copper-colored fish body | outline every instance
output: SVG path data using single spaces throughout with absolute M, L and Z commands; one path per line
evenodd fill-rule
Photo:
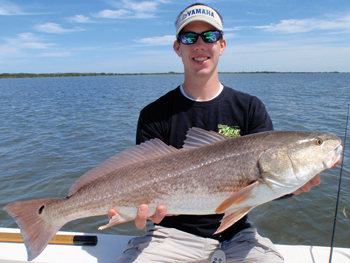
M 112 225 L 135 219 L 138 206 L 144 203 L 149 204 L 149 215 L 153 215 L 158 204 L 166 204 L 168 214 L 207 214 L 224 213 L 225 215 L 217 232 L 221 232 L 233 224 L 256 206 L 293 192 L 323 170 L 331 167 L 339 161 L 341 150 L 341 141 L 336 135 L 320 133 L 285 131 L 267 132 L 230 139 L 214 132 L 209 132 L 196 128 L 189 130 L 183 149 L 179 150 L 167 145 L 156 139 L 131 148 L 112 157 L 77 180 L 71 188 L 67 197 L 62 199 L 45 199 L 12 203 L 4 208 L 16 221 L 20 227 L 28 253 L 28 260 L 32 260 L 40 254 L 52 237 L 65 223 L 80 218 L 106 214 L 110 208 L 115 208 L 118 212 L 103 229 Z

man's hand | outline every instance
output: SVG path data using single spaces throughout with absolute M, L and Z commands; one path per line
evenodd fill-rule
M 146 225 L 146 223 L 147 219 L 151 220 L 155 223 L 157 224 L 161 222 L 165 216 L 166 214 L 166 206 L 164 205 L 160 205 L 158 206 L 154 215 L 150 217 L 147 217 L 148 213 L 148 205 L 146 204 L 141 204 L 138 209 L 137 218 L 136 216 L 135 222 L 135 226 L 140 229 L 143 229 Z M 111 220 L 111 218 L 118 213 L 115 209 L 109 209 L 108 214 L 108 216 Z
M 157 224 L 161 222 L 165 216 L 166 214 L 166 206 L 164 205 L 160 205 L 158 206 L 154 215 L 150 217 L 147 217 L 148 211 L 148 205 L 146 204 L 141 204 L 138 209 L 137 218 L 136 216 L 135 222 L 135 226 L 140 229 L 143 229 L 146 225 L 147 218 Z
M 321 183 L 321 178 L 320 174 L 318 174 L 313 177 L 313 178 L 300 188 L 296 190 L 293 194 L 297 195 L 303 192 L 309 192 L 312 187 L 317 186 Z

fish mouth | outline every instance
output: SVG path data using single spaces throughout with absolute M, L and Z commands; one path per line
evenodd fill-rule
M 343 148 L 340 144 L 336 149 L 331 152 L 324 160 L 323 163 L 326 168 L 331 168 L 335 165 L 339 164 L 341 161 L 341 153 L 343 149 Z

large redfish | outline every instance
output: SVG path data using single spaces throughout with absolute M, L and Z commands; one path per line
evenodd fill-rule
M 67 222 L 80 218 L 107 214 L 109 208 L 115 208 L 118 212 L 103 229 L 119 223 L 135 219 L 138 206 L 143 203 L 149 204 L 149 215 L 153 215 L 158 204 L 166 204 L 168 214 L 206 214 L 225 213 L 217 233 L 221 232 L 236 222 L 256 206 L 293 192 L 307 182 L 318 173 L 336 164 L 340 159 L 342 149 L 340 137 L 330 134 L 309 132 L 279 131 L 260 133 L 231 139 L 214 132 L 208 132 L 194 127 L 188 133 L 183 149 L 178 150 L 156 139 L 131 148 L 112 157 L 77 180 L 70 190 L 67 197 L 60 199 L 44 199 L 11 203 L 4 208 L 16 221 L 20 228 L 27 250 L 29 261 L 38 256 L 58 230 Z

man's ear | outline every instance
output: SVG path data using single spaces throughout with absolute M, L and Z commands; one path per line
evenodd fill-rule
M 226 47 L 226 40 L 224 39 L 223 38 L 220 42 L 220 57 L 222 55 Z
M 173 48 L 176 53 L 179 57 L 181 57 L 180 44 L 178 41 L 174 41 Z

